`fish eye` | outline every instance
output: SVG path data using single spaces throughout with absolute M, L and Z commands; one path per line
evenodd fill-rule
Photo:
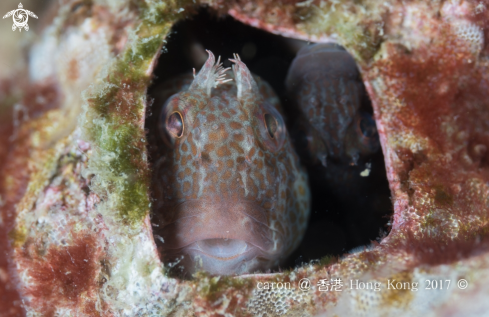
M 357 122 L 355 135 L 356 133 L 358 144 L 363 150 L 362 151 L 364 155 L 371 154 L 375 153 L 378 149 L 380 145 L 379 137 L 377 128 L 375 120 L 372 115 L 364 112 L 360 112 L 356 122 Z
M 184 117 L 181 111 L 178 110 L 178 105 L 180 102 L 179 95 L 175 94 L 168 98 L 164 104 L 162 108 L 158 125 L 159 127 L 160 134 L 164 142 L 169 146 L 173 146 L 176 140 L 180 138 L 184 135 L 185 129 L 185 124 Z
M 182 116 L 180 112 L 176 111 L 175 110 L 168 118 L 166 124 L 166 128 L 171 135 L 177 138 L 179 138 L 183 135 L 184 125 Z
M 260 134 L 260 139 L 263 145 L 273 152 L 276 152 L 281 149 L 285 141 L 286 135 L 286 130 L 285 125 L 283 119 L 281 115 L 274 106 L 267 102 L 264 102 L 259 109 L 259 113 L 256 113 L 256 117 L 260 119 L 256 121 L 258 130 Z
M 370 114 L 362 113 L 361 116 L 359 123 L 359 127 L 361 132 L 363 136 L 367 138 L 371 138 L 375 136 L 377 133 L 376 125 L 375 121 L 371 115 Z
M 267 129 L 268 132 L 271 138 L 274 139 L 277 132 L 278 126 L 276 119 L 271 114 L 267 113 L 264 116 L 265 122 Z

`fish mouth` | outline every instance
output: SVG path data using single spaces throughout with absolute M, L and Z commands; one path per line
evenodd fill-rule
M 221 201 L 196 200 L 186 202 L 165 210 L 166 217 L 159 217 L 159 227 L 155 228 L 154 233 L 163 239 L 156 240 L 162 259 L 166 263 L 179 262 L 179 266 L 183 267 L 185 272 L 192 273 L 200 270 L 204 270 L 212 274 L 226 275 L 248 273 L 259 270 L 265 267 L 278 258 L 280 253 L 277 247 L 277 242 L 284 234 L 271 228 L 267 223 L 266 211 L 255 202 L 242 201 L 233 204 Z
M 199 240 L 181 249 L 167 250 L 164 255 L 165 262 L 173 262 L 178 263 L 184 273 L 188 273 L 192 274 L 199 270 L 203 270 L 214 275 L 228 275 L 248 273 L 260 270 L 263 267 L 270 262 L 267 258 L 267 254 L 257 247 L 243 240 L 215 238 L 217 239 L 211 239 Z
M 218 239 L 210 239 L 200 240 L 189 246 L 186 249 L 190 250 L 190 248 L 207 256 L 222 260 L 231 260 L 247 252 L 255 247 L 242 240 L 216 238 Z

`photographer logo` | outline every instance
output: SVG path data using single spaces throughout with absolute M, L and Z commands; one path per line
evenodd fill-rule
M 12 16 L 13 20 L 12 31 L 16 31 L 17 27 L 21 33 L 23 27 L 27 32 L 29 29 L 29 27 L 27 23 L 28 21 L 28 16 L 30 16 L 37 19 L 39 17 L 32 12 L 28 10 L 23 9 L 23 6 L 20 2 L 17 9 L 9 12 L 3 16 L 3 19 Z

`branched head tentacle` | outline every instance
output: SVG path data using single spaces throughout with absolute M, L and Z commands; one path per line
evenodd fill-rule
M 255 96 L 259 96 L 258 89 L 257 85 L 250 72 L 246 65 L 242 62 L 238 54 L 234 54 L 234 59 L 228 59 L 235 64 L 232 67 L 234 75 L 235 75 L 237 88 L 238 92 L 238 100 L 242 100 L 245 95 L 251 94 Z
M 199 89 L 204 90 L 210 97 L 211 89 L 217 87 L 217 85 L 222 84 L 233 79 L 225 79 L 225 72 L 231 68 L 223 68 L 222 63 L 220 63 L 220 56 L 215 64 L 215 58 L 212 52 L 208 50 L 205 50 L 208 52 L 209 56 L 207 60 L 202 68 L 196 76 L 194 70 L 194 80 L 191 85 L 189 89 Z

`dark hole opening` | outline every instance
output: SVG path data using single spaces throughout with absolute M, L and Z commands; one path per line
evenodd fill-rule
M 348 188 L 339 188 L 325 181 L 323 176 L 327 171 L 320 163 L 307 166 L 312 196 L 312 207 L 307 231 L 301 244 L 280 269 L 288 269 L 329 256 L 340 256 L 355 248 L 365 246 L 387 234 L 390 229 L 388 223 L 393 211 L 382 151 L 377 152 L 359 166 L 347 167 L 349 171 L 356 175 Z M 188 72 L 194 67 L 198 72 L 204 61 L 195 52 L 198 47 L 211 50 L 216 56 L 220 55 L 226 67 L 232 65 L 227 59 L 232 57 L 232 53 L 238 53 L 251 71 L 266 80 L 280 97 L 285 113 L 286 124 L 289 131 L 294 127 L 297 116 L 286 99 L 285 80 L 288 69 L 298 49 L 305 42 L 284 38 L 243 24 L 228 16 L 220 17 L 204 8 L 195 15 L 174 25 L 154 73 L 154 86 L 177 75 Z M 155 128 L 160 105 L 154 104 L 148 111 L 146 126 L 149 132 L 148 136 L 150 161 L 153 165 L 158 156 L 158 149 L 161 145 Z M 371 114 L 373 109 L 366 95 L 362 106 L 363 110 Z M 371 165 L 369 177 L 361 177 L 360 173 L 365 169 L 366 163 Z

